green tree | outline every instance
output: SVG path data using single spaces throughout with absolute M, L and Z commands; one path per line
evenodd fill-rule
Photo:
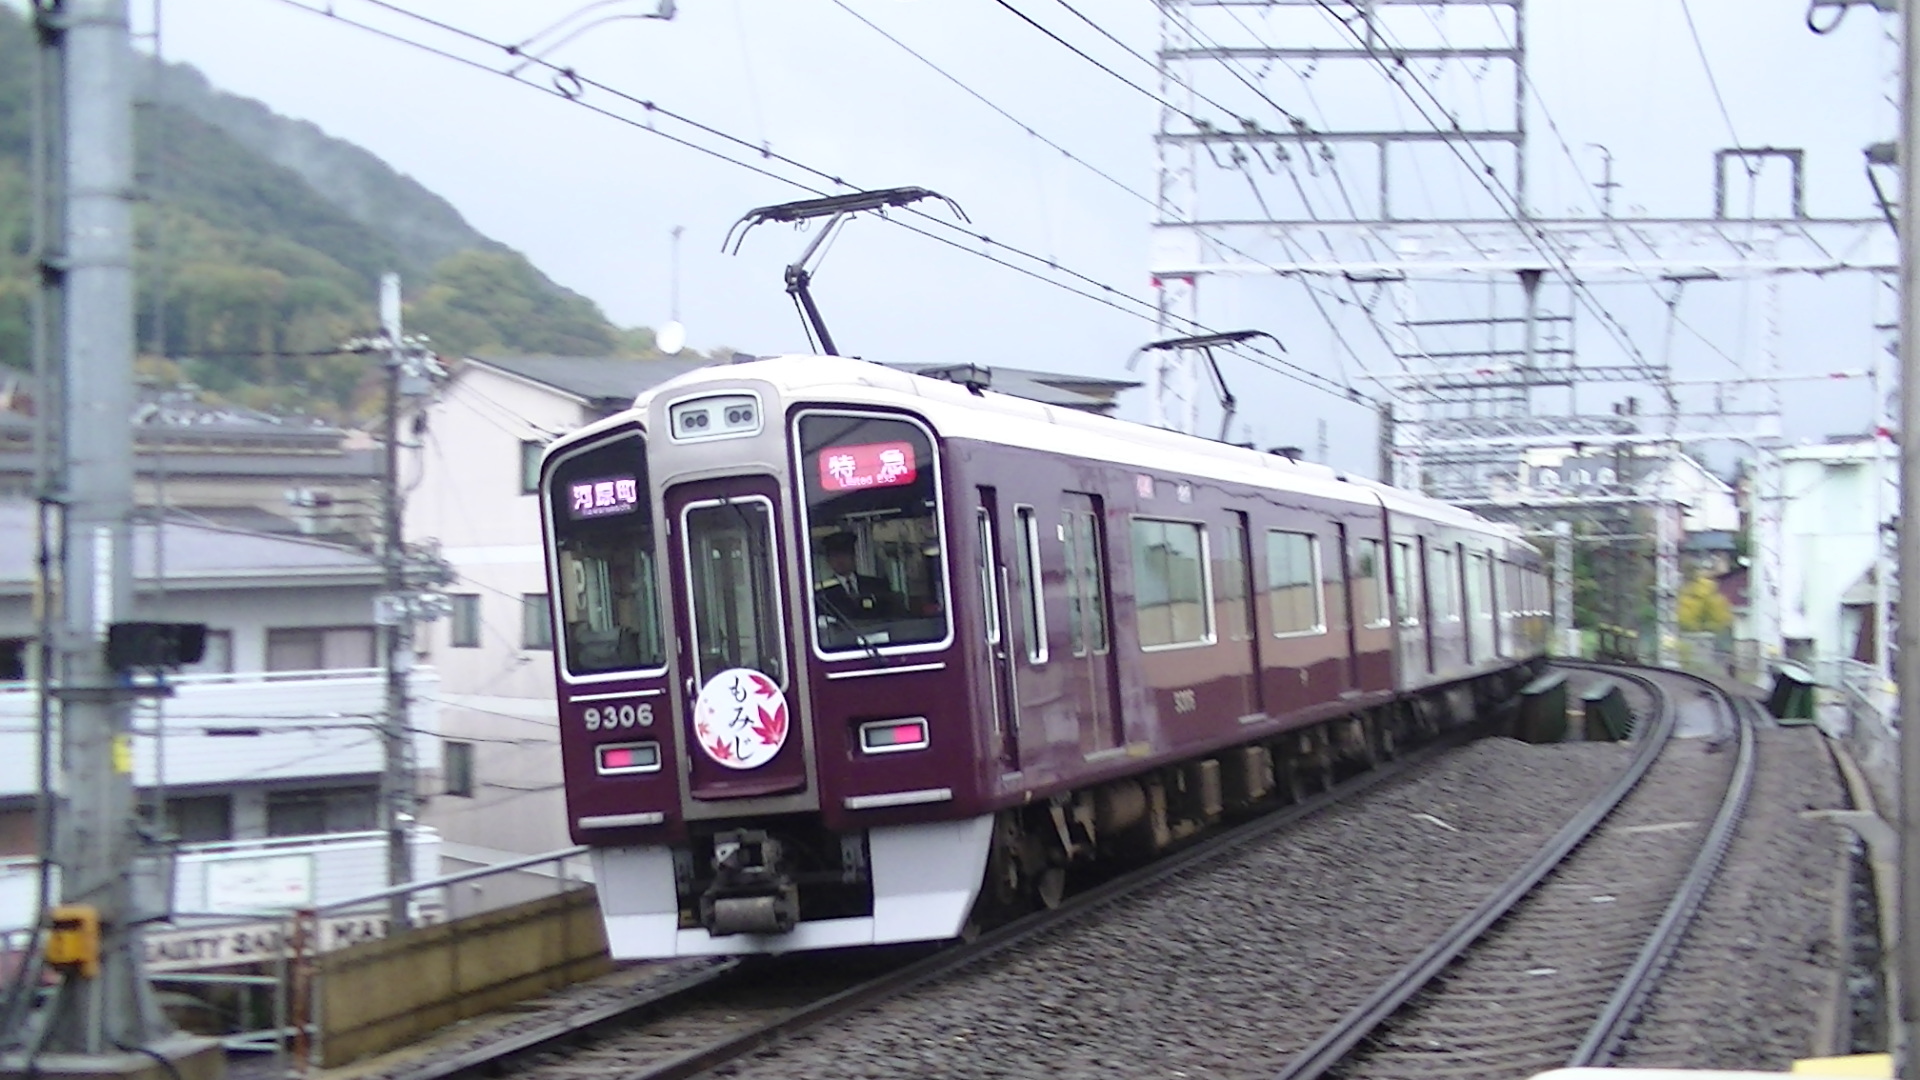
M 1682 588 L 1677 599 L 1677 621 L 1682 632 L 1698 633 L 1707 632 L 1718 633 L 1729 628 L 1732 622 L 1732 614 L 1729 604 L 1712 579 L 1702 575 L 1694 578 Z

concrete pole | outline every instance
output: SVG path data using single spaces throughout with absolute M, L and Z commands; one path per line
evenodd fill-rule
M 400 280 L 397 274 L 389 273 L 382 276 L 380 304 L 383 329 L 388 345 L 382 540 L 385 610 L 381 619 L 386 692 L 384 725 L 385 769 L 383 777 L 382 824 L 387 834 L 388 884 L 394 887 L 412 881 L 410 837 L 415 816 L 414 772 L 411 759 L 409 679 L 412 662 L 412 614 L 405 570 L 402 501 L 398 476 L 402 376 L 406 361 L 402 336 Z M 396 894 L 389 902 L 389 932 L 396 934 L 410 925 L 408 896 Z
M 1899 141 L 1902 185 L 1901 216 L 1900 420 L 1899 437 L 1901 476 L 1899 553 L 1900 565 L 1897 677 L 1902 721 L 1908 704 L 1920 703 L 1920 529 L 1913 526 L 1920 521 L 1920 272 L 1920 123 L 1920 103 L 1916 99 L 1916 81 L 1920 68 L 1920 3 L 1908 2 L 1903 13 L 1902 137 Z M 1912 1076 L 1916 1024 L 1920 1022 L 1920 738 L 1907 736 L 1900 739 L 1901 784 L 1900 909 L 1898 933 L 1900 1028 L 1895 1041 L 1896 1075 Z
M 59 44 L 61 121 L 50 177 L 61 194 L 57 249 L 48 254 L 50 290 L 64 348 L 59 371 L 61 461 L 55 483 L 63 502 L 60 615 L 55 645 L 65 799 L 57 816 L 54 855 L 61 869 L 61 902 L 94 907 L 101 924 L 101 964 L 96 978 L 68 975 L 49 1013 L 42 1054 L 115 1055 L 119 1046 L 145 1046 L 169 1030 L 144 977 L 132 871 L 141 849 L 136 829 L 130 694 L 106 663 L 107 627 L 131 614 L 132 398 L 134 348 L 132 66 L 127 0 L 67 0 L 36 16 Z

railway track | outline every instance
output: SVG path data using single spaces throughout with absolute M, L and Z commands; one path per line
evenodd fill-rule
M 1324 793 L 1213 835 L 1154 863 L 1079 892 L 1058 907 L 988 933 L 974 942 L 930 952 L 924 947 L 829 961 L 820 954 L 726 962 L 663 985 L 634 1001 L 607 1007 L 396 1076 L 392 1080 L 462 1080 L 528 1070 L 556 1078 L 617 1073 L 630 1080 L 694 1077 L 792 1037 L 904 995 L 910 989 L 953 974 L 1293 824 L 1431 760 L 1465 737 L 1463 733 L 1368 772 Z M 1280 1074 L 1289 1080 L 1328 1075 L 1371 1075 L 1363 1051 L 1393 1045 L 1408 1003 L 1432 1006 L 1434 978 L 1448 972 L 1489 929 L 1516 922 L 1515 909 L 1607 820 L 1659 758 L 1674 728 L 1676 709 L 1661 676 L 1606 669 L 1609 675 L 1642 686 L 1661 705 L 1623 773 L 1488 897 L 1301 1053 Z M 1603 1063 L 1623 1036 L 1711 878 L 1711 867 L 1731 835 L 1742 793 L 1716 819 L 1702 848 L 1703 857 L 1657 921 L 1659 928 L 1595 1023 L 1586 1027 L 1585 1063 Z M 1751 773 L 1752 735 L 1741 719 L 1738 776 Z M 1465 1034 L 1468 1042 L 1478 1038 L 1511 1041 L 1510 1033 Z M 1564 1063 L 1574 1040 L 1569 1040 L 1548 1063 Z M 1400 1041 L 1424 1042 L 1417 1032 Z
M 1593 801 L 1520 871 L 1295 1058 L 1279 1074 L 1280 1080 L 1523 1075 L 1560 1065 L 1605 1065 L 1617 1054 L 1707 892 L 1743 812 L 1754 772 L 1754 733 L 1748 709 L 1711 683 L 1675 673 L 1568 664 L 1634 683 L 1653 696 L 1658 712 L 1632 763 L 1615 787 Z M 1675 692 L 1682 683 L 1711 701 L 1738 747 L 1716 805 L 1695 806 L 1712 820 L 1699 844 L 1667 870 L 1651 857 L 1626 876 L 1619 872 L 1637 838 L 1694 829 L 1698 821 L 1622 823 L 1613 837 L 1604 836 L 1601 822 L 1616 811 L 1665 750 L 1685 697 Z M 1678 883 L 1640 898 L 1595 886 L 1597 882 L 1641 876 Z M 1630 954 L 1636 942 L 1639 950 L 1612 986 L 1596 982 L 1592 972 L 1609 967 L 1605 958 Z M 1571 965 L 1544 966 L 1555 949 L 1588 959 Z M 1579 873 L 1582 860 L 1606 865 L 1611 872 Z M 1609 905 L 1611 918 L 1592 917 L 1595 900 Z M 1488 941 L 1484 959 L 1479 944 L 1498 923 L 1497 941 Z M 1563 880 L 1557 895 L 1541 886 Z
M 394 1075 L 389 1080 L 470 1080 L 522 1072 L 530 1065 L 555 1078 L 620 1072 L 624 1080 L 676 1080 L 697 1076 L 772 1044 L 973 965 L 1259 839 L 1416 768 L 1478 734 L 1466 727 L 1301 801 L 1213 833 L 1151 863 L 1072 894 L 1056 908 L 1035 913 L 962 944 L 942 948 L 910 947 L 838 961 L 853 966 L 838 970 L 820 954 L 730 960 L 655 987 L 633 1001 L 607 1006 Z

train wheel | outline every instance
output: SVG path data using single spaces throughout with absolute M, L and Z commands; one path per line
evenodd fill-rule
M 1051 910 L 1058 907 L 1065 897 L 1067 877 L 1065 867 L 1053 866 L 1046 869 L 1039 875 L 1035 884 L 1036 899 L 1044 909 Z

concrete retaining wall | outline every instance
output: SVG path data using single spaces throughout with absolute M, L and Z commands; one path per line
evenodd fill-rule
M 611 970 L 595 890 L 577 887 L 566 892 L 337 951 L 318 958 L 314 990 L 321 1033 L 318 1064 L 329 1069 L 418 1040 L 438 1028 Z

